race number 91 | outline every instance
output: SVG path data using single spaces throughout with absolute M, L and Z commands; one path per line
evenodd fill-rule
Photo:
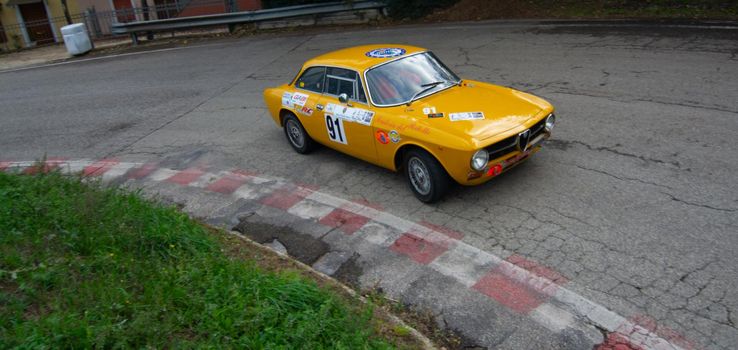
M 338 142 L 338 143 L 347 144 L 345 132 L 343 126 L 342 119 L 340 118 L 325 114 L 325 118 L 328 135 L 331 141 Z

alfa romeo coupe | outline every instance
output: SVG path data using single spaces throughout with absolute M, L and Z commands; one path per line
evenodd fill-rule
M 555 121 L 552 105 L 539 97 L 509 88 L 482 82 L 459 78 L 431 52 L 423 48 L 403 45 L 366 45 L 334 51 L 308 60 L 290 83 L 264 90 L 265 102 L 272 117 L 278 126 L 283 127 L 288 142 L 297 153 L 308 154 L 318 143 L 363 160 L 394 171 L 403 171 L 410 189 L 419 200 L 429 203 L 441 199 L 452 180 L 462 185 L 477 185 L 492 179 L 536 153 L 551 134 Z

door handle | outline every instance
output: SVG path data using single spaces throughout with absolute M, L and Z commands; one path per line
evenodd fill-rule
M 323 110 L 324 106 L 321 104 L 316 104 L 316 109 L 319 110 Z

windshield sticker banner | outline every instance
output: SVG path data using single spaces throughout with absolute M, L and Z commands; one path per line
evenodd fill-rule
M 290 92 L 284 92 L 282 96 L 281 102 L 283 107 L 291 107 L 291 103 L 292 95 Z
M 308 97 L 310 97 L 306 94 L 300 93 L 294 93 L 291 98 L 291 104 L 293 104 L 297 106 L 303 107 L 307 101 Z
M 377 49 L 367 52 L 366 55 L 367 57 L 378 58 L 386 58 L 397 57 L 402 55 L 406 53 L 406 50 L 401 48 L 381 48 Z
M 483 113 L 481 112 L 463 112 L 459 113 L 449 113 L 449 119 L 452 121 L 473 120 L 485 119 Z
M 344 105 L 328 104 L 325 109 L 326 113 L 329 113 L 346 121 L 359 123 L 360 124 L 370 126 L 374 116 L 374 112 L 358 108 L 343 106 Z

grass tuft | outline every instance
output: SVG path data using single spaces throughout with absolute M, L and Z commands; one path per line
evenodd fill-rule
M 303 277 L 291 272 L 273 273 L 262 270 L 255 263 L 226 256 L 222 244 L 200 225 L 174 208 L 164 207 L 142 198 L 139 194 L 88 183 L 79 178 L 41 172 L 27 176 L 0 173 L 0 348 L 187 347 L 290 348 L 317 349 L 392 348 L 391 344 L 377 336 L 371 308 L 360 309 Z

